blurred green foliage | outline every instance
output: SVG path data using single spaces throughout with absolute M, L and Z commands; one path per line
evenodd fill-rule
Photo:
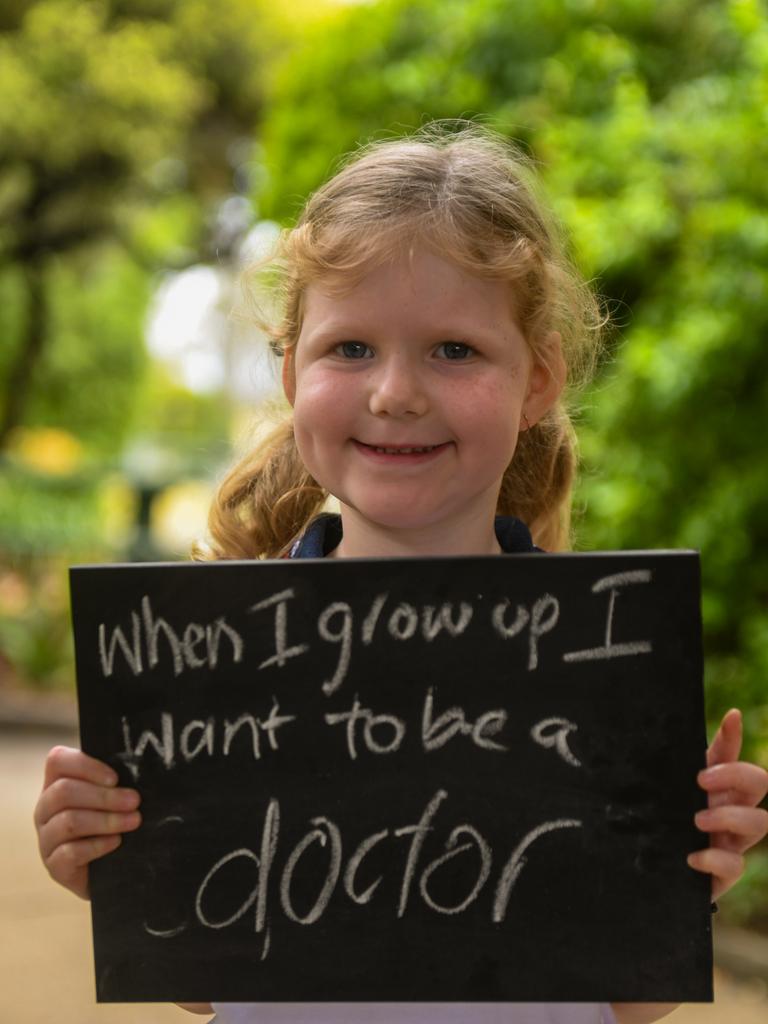
M 578 548 L 696 547 L 702 550 L 708 703 L 712 725 L 732 703 L 745 709 L 747 755 L 768 765 L 768 462 L 763 452 L 768 398 L 768 76 L 768 16 L 764 0 L 385 0 L 343 5 L 296 3 L 282 16 L 261 0 L 9 0 L 0 11 L 0 444 L 0 552 L 11 569 L 0 580 L 0 647 L 30 680 L 60 680 L 64 600 L 34 554 L 106 544 L 103 477 L 138 430 L 204 449 L 226 430 L 223 402 L 194 399 L 147 366 L 141 327 L 156 271 L 216 257 L 210 213 L 221 196 L 248 191 L 261 215 L 290 223 L 309 192 L 331 174 L 339 157 L 371 137 L 399 135 L 432 118 L 480 117 L 523 145 L 535 158 L 554 208 L 568 229 L 575 259 L 604 296 L 617 324 L 595 385 L 578 403 L 584 470 L 578 497 Z M 19 431 L 53 427 L 70 433 L 82 447 L 69 475 L 45 476 L 18 458 Z M 740 887 L 733 912 L 756 921 L 755 892 L 768 907 L 768 853 L 752 858 L 751 884 Z
M 47 263 L 47 311 L 46 340 L 36 364 L 24 409 L 24 426 L 55 425 L 76 435 L 96 453 L 107 458 L 118 451 L 132 423 L 133 408 L 147 360 L 140 332 L 151 285 L 144 270 L 116 247 L 104 248 L 95 263 L 78 258 L 50 258 Z M 0 289 L 8 299 L 0 311 L 0 328 L 11 343 L 0 350 L 0 376 L 8 374 L 24 334 L 20 319 L 24 284 L 18 267 L 10 266 L 0 280 Z
M 0 358 L 0 373 L 7 384 L 0 407 L 0 447 L 16 426 L 52 422 L 76 430 L 80 438 L 103 452 L 118 451 L 132 425 L 131 407 L 139 390 L 145 360 L 142 326 L 153 271 L 185 265 L 206 255 L 210 206 L 231 192 L 234 165 L 242 175 L 248 163 L 236 150 L 251 139 L 262 101 L 263 54 L 276 32 L 254 0 L 226 0 L 216 5 L 215 18 L 208 0 L 114 0 L 42 0 L 13 6 L 0 24 L 0 271 L 0 331 L 6 340 Z

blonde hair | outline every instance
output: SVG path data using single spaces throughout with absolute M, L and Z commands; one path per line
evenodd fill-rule
M 277 271 L 282 314 L 279 322 L 266 324 L 273 349 L 282 356 L 296 345 L 302 326 L 304 292 L 308 285 L 321 279 L 330 287 L 350 288 L 372 268 L 407 248 L 423 243 L 478 276 L 509 281 L 520 327 L 533 352 L 546 361 L 546 340 L 552 331 L 560 332 L 570 391 L 589 378 L 606 320 L 594 294 L 573 268 L 560 233 L 540 200 L 529 160 L 503 137 L 477 124 L 431 123 L 405 139 L 370 143 L 346 160 L 334 176 L 310 197 L 294 229 L 284 232 L 268 267 Z M 309 475 L 297 452 L 291 421 L 285 421 L 229 472 L 219 489 L 208 521 L 212 544 L 205 557 L 228 558 L 279 557 L 326 503 L 327 492 Z M 569 547 L 571 495 L 576 466 L 575 440 L 565 394 L 536 425 L 520 434 L 515 454 L 504 474 L 496 513 L 517 516 L 528 525 L 537 544 L 556 551 Z M 245 287 L 265 268 L 261 265 L 245 270 Z

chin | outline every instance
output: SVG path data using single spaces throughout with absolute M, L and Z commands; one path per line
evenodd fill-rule
M 396 531 L 416 531 L 426 529 L 440 521 L 445 517 L 434 510 L 414 510 L 413 505 L 403 502 L 396 505 L 372 508 L 359 507 L 349 503 L 347 507 L 351 513 L 375 527 Z

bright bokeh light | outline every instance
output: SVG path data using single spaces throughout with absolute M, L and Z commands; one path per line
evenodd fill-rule
M 9 449 L 28 467 L 39 473 L 55 476 L 69 476 L 78 469 L 83 459 L 83 445 L 74 435 L 60 428 L 52 427 L 20 427 L 15 430 L 10 438 Z
M 152 356 L 164 364 L 177 381 L 194 393 L 209 394 L 225 391 L 235 400 L 254 406 L 273 396 L 278 386 L 265 338 L 244 310 L 236 272 L 227 268 L 198 265 L 165 278 L 156 290 L 150 309 L 146 330 L 147 345 Z M 254 226 L 242 241 L 240 248 L 240 266 L 262 259 L 270 251 L 279 232 L 279 226 L 265 220 Z
M 165 550 L 179 556 L 187 556 L 194 541 L 199 540 L 204 532 L 207 516 L 213 493 L 213 484 L 202 480 L 187 480 L 166 488 L 154 503 L 152 511 L 152 529 L 155 540 Z
M 208 266 L 198 265 L 166 278 L 156 291 L 151 307 L 147 329 L 147 344 L 152 355 L 168 365 L 185 386 L 195 393 L 212 393 L 223 388 L 225 381 L 225 363 L 218 343 L 226 327 L 226 319 L 220 307 L 222 285 L 219 272 Z

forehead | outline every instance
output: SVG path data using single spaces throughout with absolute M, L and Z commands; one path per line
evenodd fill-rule
M 405 317 L 412 323 L 442 321 L 477 327 L 509 324 L 514 321 L 513 295 L 510 283 L 496 278 L 482 277 L 426 248 L 414 248 L 398 254 L 357 274 L 352 280 L 342 274 L 328 275 L 308 284 L 303 297 L 303 318 L 305 325 L 331 328 L 335 322 L 346 322 L 350 316 L 357 321 L 369 322 L 385 320 L 389 322 Z

